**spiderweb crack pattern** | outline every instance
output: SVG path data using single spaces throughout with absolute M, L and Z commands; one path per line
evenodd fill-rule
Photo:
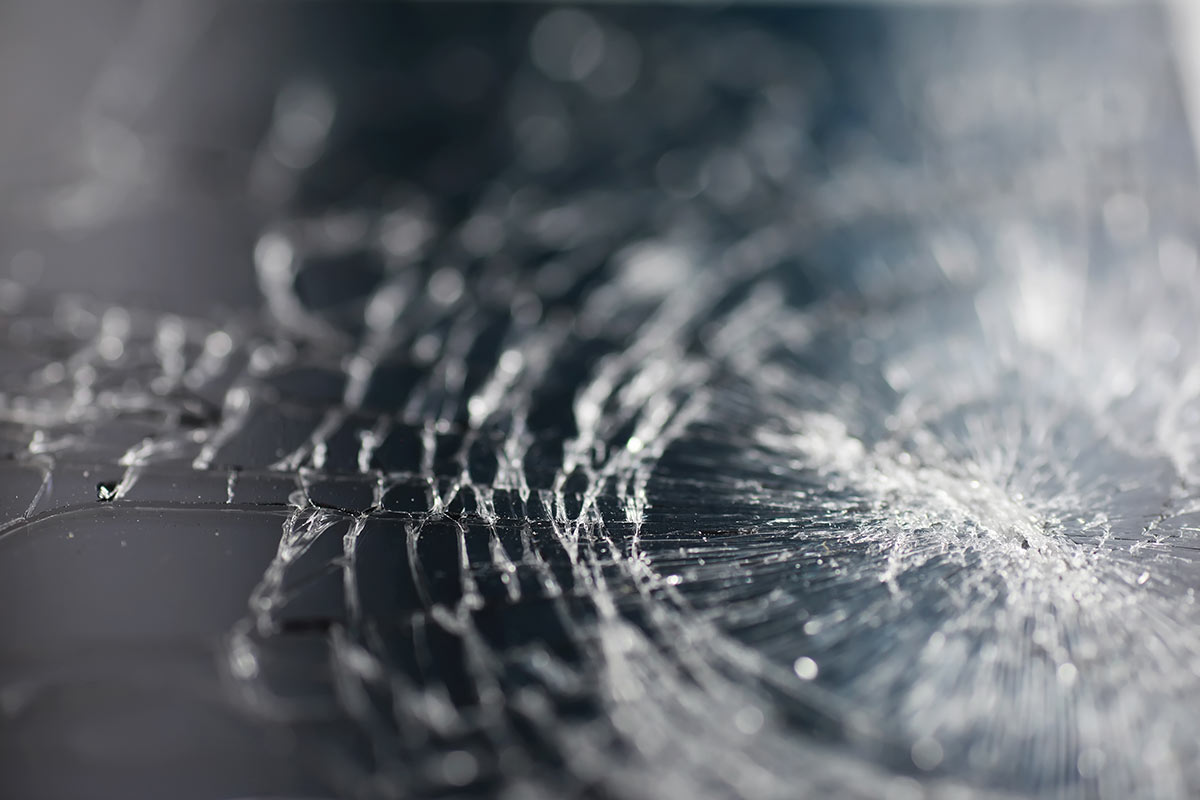
M 287 728 L 346 796 L 664 797 L 1189 796 L 1200 784 L 1192 703 L 1200 676 L 1194 593 L 1198 498 L 1197 274 L 1190 174 L 1180 179 L 1180 115 L 1156 50 L 1157 18 L 1142 11 L 947 12 L 933 24 L 890 11 L 867 32 L 834 13 L 810 48 L 798 30 L 816 11 L 767 14 L 515 8 L 491 45 L 437 40 L 430 55 L 493 65 L 483 90 L 441 96 L 443 105 L 483 103 L 494 127 L 462 132 L 405 181 L 329 199 L 361 176 L 361 149 L 355 122 L 354 74 L 286 86 L 250 170 L 250 193 L 275 210 L 253 249 L 260 310 L 194 319 L 39 293 L 13 280 L 0 287 L 9 314 L 0 324 L 0 440 L 14 493 L 0 537 L 87 504 L 221 508 L 227 515 L 268 514 L 279 541 L 218 649 L 224 688 L 247 714 Z M 877 35 L 883 53 L 836 60 L 829 48 Z M 505 155 L 490 174 L 450 169 L 496 149 Z M 1111 45 L 1113 64 L 1094 65 L 1089 36 Z M 1004 43 L 1030 49 L 1019 65 Z

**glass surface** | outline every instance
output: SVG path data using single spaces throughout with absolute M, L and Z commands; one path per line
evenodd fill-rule
M 0 751 L 0 795 L 8 797 L 361 797 L 648 798 L 1193 796 L 1200 788 L 1200 638 L 1194 594 L 1200 510 L 1200 275 L 1197 271 L 1195 166 L 1164 12 L 1154 5 L 798 7 L 104 3 L 72 8 L 28 1 L 0 7 Z

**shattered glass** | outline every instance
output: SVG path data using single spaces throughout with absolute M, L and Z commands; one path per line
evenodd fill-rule
M 1155 7 L 709 8 L 307 4 L 218 6 L 166 3 L 106 8 L 90 52 L 77 31 L 88 89 L 55 129 L 69 131 L 26 164 L 3 152 L 5 274 L 0 288 L 0 770 L 8 796 L 669 798 L 1188 797 L 1200 792 L 1200 612 L 1200 302 L 1194 162 L 1163 12 Z M 31 9 L 6 14 L 34 31 L 58 25 Z

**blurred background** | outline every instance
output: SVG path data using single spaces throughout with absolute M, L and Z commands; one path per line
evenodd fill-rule
M 1000 3 L 826 8 L 689 5 L 599 7 L 613 29 L 548 30 L 540 63 L 531 57 L 529 34 L 542 9 L 519 4 L 381 7 L 312 3 L 89 3 L 86 7 L 13 1 L 3 7 L 2 164 L 6 261 L 37 265 L 46 290 L 76 290 L 186 311 L 214 304 L 245 308 L 256 304 L 248 253 L 264 222 L 315 203 L 353 205 L 389 182 L 409 182 L 462 212 L 500 178 L 515 147 L 544 151 L 542 174 L 576 174 L 585 162 L 629 172 L 649 169 L 694 136 L 714 140 L 751 97 L 775 89 L 773 103 L 803 122 L 804 162 L 828 172 L 877 158 L 892 166 L 931 168 L 977 195 L 995 194 L 1013 168 L 1041 158 L 1078 168 L 1085 158 L 1129 160 L 1129 143 L 1171 175 L 1190 168 L 1188 135 L 1181 121 L 1170 15 L 1153 4 L 1072 4 L 1038 8 Z M 572 104 L 586 103 L 610 142 L 594 143 Z M 1098 187 L 1144 165 L 1124 163 L 1085 177 Z M 628 118 L 653 103 L 662 119 Z M 657 75 L 649 54 L 660 51 L 666 62 Z M 548 97 L 573 86 L 583 87 L 581 96 Z M 760 50 L 766 29 L 779 34 Z M 1104 60 L 1084 55 L 1103 47 Z

